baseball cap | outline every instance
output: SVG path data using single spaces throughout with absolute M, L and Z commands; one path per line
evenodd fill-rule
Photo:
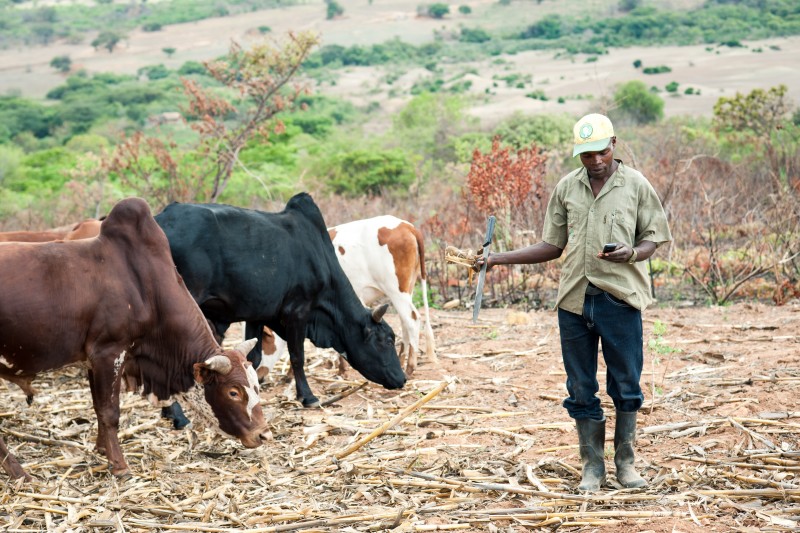
M 586 115 L 577 121 L 573 129 L 574 141 L 573 158 L 581 153 L 588 152 L 602 151 L 609 145 L 610 138 L 614 136 L 613 126 L 609 118 L 601 114 L 594 113 Z

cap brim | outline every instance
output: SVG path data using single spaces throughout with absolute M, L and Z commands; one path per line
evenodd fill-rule
M 602 151 L 609 145 L 611 137 L 583 144 L 578 144 L 574 145 L 573 157 L 585 152 L 597 152 Z

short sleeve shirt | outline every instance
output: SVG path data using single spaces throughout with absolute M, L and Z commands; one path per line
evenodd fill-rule
M 567 251 L 563 263 L 556 306 L 570 312 L 582 315 L 586 289 L 589 282 L 641 311 L 653 302 L 645 262 L 631 264 L 610 262 L 599 259 L 597 255 L 605 243 L 618 242 L 632 247 L 644 240 L 652 241 L 658 246 L 672 239 L 663 207 L 653 187 L 641 173 L 618 160 L 618 169 L 606 182 L 597 197 L 593 196 L 586 169 L 582 167 L 565 176 L 558 182 L 548 204 L 542 240 Z

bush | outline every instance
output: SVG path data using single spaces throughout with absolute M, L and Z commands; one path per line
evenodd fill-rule
M 470 6 L 466 5 L 462 5 L 458 7 L 458 13 L 466 15 L 471 14 L 472 10 Z
M 161 24 L 157 22 L 150 22 L 148 23 L 147 23 L 142 26 L 142 30 L 146 32 L 152 32 L 161 31 L 162 29 L 162 24 Z
M 665 90 L 668 92 L 672 93 L 676 93 L 678 89 L 680 83 L 673 81 L 671 82 L 665 86 Z
M 566 147 L 572 140 L 572 129 L 574 122 L 573 118 L 564 114 L 548 115 L 525 115 L 521 113 L 516 113 L 499 124 L 495 129 L 492 136 L 498 135 L 505 145 L 509 145 L 519 150 L 533 143 L 544 149 L 558 150 Z
M 416 177 L 413 164 L 408 154 L 399 150 L 360 149 L 334 155 L 326 164 L 327 169 L 324 173 L 326 178 L 326 183 L 332 192 L 348 196 L 358 196 L 363 194 L 380 195 L 384 190 L 399 189 L 407 189 L 414 181 Z
M 450 12 L 449 5 L 442 3 L 435 3 L 428 6 L 427 10 L 427 14 L 431 17 L 435 19 L 441 19 L 445 17 Z
M 71 58 L 67 55 L 61 55 L 53 58 L 50 62 L 50 66 L 63 73 L 66 73 L 70 71 L 72 63 Z
M 481 28 L 462 28 L 459 38 L 459 41 L 463 42 L 474 43 L 482 43 L 491 40 L 491 35 L 486 31 Z
M 185 76 L 194 74 L 207 75 L 208 73 L 207 69 L 202 63 L 195 61 L 187 61 L 178 69 L 177 73 L 182 76 Z
M 560 16 L 556 14 L 551 14 L 545 16 L 522 32 L 521 38 L 525 39 L 536 38 L 551 40 L 558 39 L 563 35 L 562 20 Z
M 642 72 L 645 74 L 655 74 L 666 73 L 671 72 L 671 68 L 667 66 L 661 66 L 655 67 L 648 67 L 644 68 Z
M 162 63 L 158 65 L 148 66 L 138 69 L 137 73 L 139 76 L 143 75 L 147 77 L 151 81 L 155 80 L 162 79 L 169 77 L 171 71 L 166 67 Z
M 646 124 L 656 122 L 662 119 L 664 103 L 663 99 L 649 90 L 644 82 L 635 79 L 619 86 L 613 96 L 615 109 L 609 113 L 614 121 L 619 120 L 636 124 Z
M 344 12 L 344 8 L 335 0 L 327 0 L 326 19 L 331 20 L 336 17 L 341 16 Z

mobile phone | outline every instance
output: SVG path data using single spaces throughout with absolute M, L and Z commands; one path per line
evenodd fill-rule
M 617 247 L 619 245 L 616 243 L 608 243 L 603 246 L 602 253 L 609 253 L 613 252 Z

